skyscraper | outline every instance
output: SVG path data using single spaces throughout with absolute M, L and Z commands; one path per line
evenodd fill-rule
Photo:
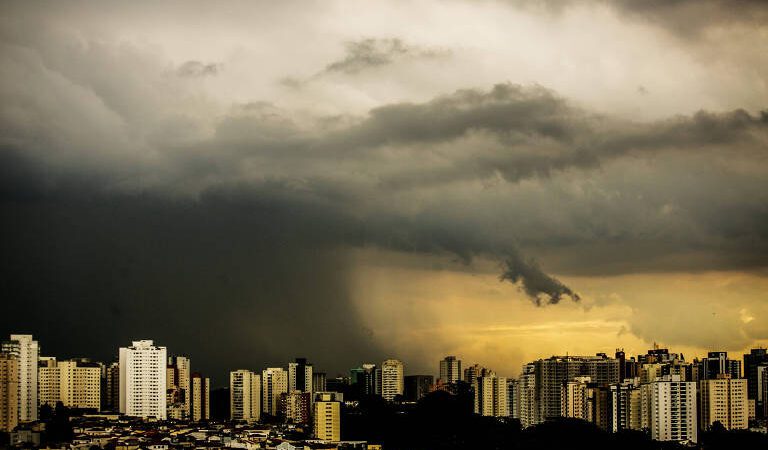
M 699 379 L 717 379 L 719 375 L 728 374 L 732 379 L 741 378 L 741 362 L 737 360 L 732 360 L 728 358 L 727 352 L 708 352 L 708 356 L 703 361 L 704 369 L 703 374 L 704 376 Z
M 618 432 L 630 429 L 639 431 L 642 427 L 642 397 L 639 385 L 639 380 L 625 379 L 623 382 L 610 385 L 610 409 L 611 416 L 609 420 L 610 424 L 609 430 L 612 432 Z
M 382 397 L 388 401 L 393 401 L 396 396 L 402 396 L 404 392 L 404 366 L 401 361 L 394 359 L 389 359 L 382 362 L 381 375 L 381 389 Z
M 307 362 L 306 358 L 296 358 L 294 362 L 288 364 L 288 392 L 298 391 L 311 393 L 313 386 L 313 365 Z
M 38 410 L 39 406 L 38 393 L 38 361 L 40 354 L 38 342 L 34 340 L 32 335 L 13 334 L 8 341 L 3 342 L 1 350 L 16 356 L 19 371 L 18 382 L 18 418 L 19 422 L 33 421 L 38 419 Z
M 322 372 L 313 372 L 312 379 L 312 392 L 322 392 L 326 391 L 326 373 Z
M 186 420 L 190 418 L 190 406 L 191 398 L 190 379 L 191 371 L 189 358 L 184 356 L 172 356 L 168 358 L 168 364 L 166 369 L 167 383 L 167 404 L 168 417 L 175 419 Z
M 526 428 L 542 422 L 539 403 L 536 398 L 537 381 L 536 366 L 533 362 L 524 366 L 518 383 L 519 393 L 519 409 L 520 407 L 519 417 L 522 427 Z
M 474 379 L 473 389 L 474 391 L 474 412 L 484 416 L 501 417 L 505 417 L 509 416 L 508 403 L 507 380 L 505 377 L 488 376 L 481 376 Z
M 329 392 L 315 393 L 313 414 L 314 418 L 314 436 L 318 439 L 332 442 L 336 442 L 340 441 L 341 437 L 340 431 L 341 427 L 341 403 L 337 398 L 335 393 Z
M 194 421 L 210 420 L 210 379 L 201 375 L 200 373 L 191 373 L 191 388 L 190 411 L 190 418 Z
M 230 373 L 230 420 L 241 420 L 251 422 L 260 420 L 262 409 L 261 405 L 262 399 L 262 381 L 259 374 L 246 370 L 237 370 Z
M 288 372 L 281 368 L 268 368 L 262 371 L 262 412 L 274 416 L 278 415 L 280 395 L 288 392 Z
M 381 371 L 375 364 L 365 363 L 360 367 L 350 370 L 350 376 L 352 385 L 355 392 L 358 396 L 364 396 L 381 395 Z
M 473 386 L 474 382 L 477 377 L 493 376 L 495 374 L 491 369 L 481 366 L 478 364 L 474 364 L 464 369 L 463 374 L 463 380 L 471 386 Z
M 167 419 L 167 402 L 166 381 L 167 351 L 165 347 L 155 346 L 152 340 L 133 341 L 130 347 L 120 347 L 119 352 L 120 411 L 128 416 L 145 417 L 154 417 L 160 419 Z
M 297 424 L 308 424 L 310 416 L 311 394 L 308 392 L 304 392 L 297 390 L 287 393 L 280 394 L 280 405 L 281 415 L 284 415 L 286 422 Z
M 454 383 L 460 380 L 462 374 L 461 361 L 454 356 L 447 356 L 441 360 L 439 366 L 439 379 L 445 383 Z
M 589 384 L 591 380 L 589 376 L 577 377 L 563 384 L 561 390 L 561 414 L 563 417 L 574 418 L 589 421 L 594 421 L 594 414 L 592 405 L 590 399 Z
M 722 374 L 716 379 L 700 380 L 699 385 L 699 395 L 700 427 L 705 431 L 716 421 L 720 422 L 726 429 L 747 429 L 748 423 L 747 379 L 732 379 L 728 374 Z
M 18 424 L 19 402 L 18 403 L 19 385 L 19 377 L 18 358 L 14 355 L 8 352 L 0 351 L 0 431 L 9 432 L 13 430 Z

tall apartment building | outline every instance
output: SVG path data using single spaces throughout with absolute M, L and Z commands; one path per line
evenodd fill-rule
M 262 409 L 262 380 L 259 374 L 246 370 L 237 370 L 230 373 L 230 420 L 239 420 L 251 422 L 260 420 Z
M 507 400 L 509 417 L 517 419 L 521 418 L 520 417 L 520 404 L 519 381 L 513 378 L 507 378 Z
M 494 376 L 495 374 L 491 369 L 478 365 L 480 364 L 475 364 L 466 368 L 465 368 L 463 372 L 464 376 L 464 381 L 467 382 L 470 386 L 474 385 L 475 379 L 479 377 Z
M 434 377 L 431 375 L 410 375 L 404 377 L 404 395 L 407 400 L 412 401 L 418 401 L 429 393 L 434 383 Z
M 47 405 L 54 409 L 58 401 L 65 406 L 74 408 L 93 409 L 98 411 L 101 407 L 101 376 L 102 368 L 100 363 L 83 360 L 58 361 L 53 357 L 41 357 L 38 369 L 39 400 L 41 405 Z
M 507 381 L 506 377 L 487 376 L 475 378 L 473 387 L 474 391 L 474 412 L 483 416 L 502 417 L 509 417 L 508 400 Z
M 330 392 L 321 392 L 315 394 L 314 398 L 313 415 L 313 422 L 314 438 L 332 442 L 338 442 L 341 438 L 340 429 L 341 431 L 341 400 L 336 393 Z
M 663 375 L 662 371 L 664 366 L 662 363 L 647 363 L 640 365 L 639 372 L 640 383 L 644 384 L 652 382 Z
M 304 392 L 296 390 L 291 392 L 281 394 L 280 399 L 280 415 L 284 416 L 287 422 L 295 424 L 308 424 L 310 417 L 310 408 L 312 396 L 309 392 Z
M 591 400 L 591 390 L 590 385 L 592 379 L 588 376 L 582 376 L 566 382 L 562 385 L 561 392 L 561 417 L 574 418 L 589 421 L 594 421 L 594 417 L 593 404 Z
M 381 371 L 375 364 L 365 363 L 359 367 L 351 370 L 350 373 L 351 382 L 359 396 L 364 396 L 381 395 Z
M 16 334 L 11 334 L 9 341 L 4 341 L 0 347 L 0 351 L 6 352 L 16 356 L 19 371 L 18 382 L 18 418 L 19 422 L 23 422 L 34 421 L 38 419 L 39 400 L 38 397 L 38 361 L 40 354 L 38 342 L 34 339 L 32 335 Z
M 768 363 L 762 363 L 757 366 L 757 384 L 756 413 L 756 417 L 768 417 Z
M 641 426 L 650 429 L 652 439 L 662 441 L 697 442 L 697 416 L 696 399 L 697 395 L 696 382 L 690 381 L 681 381 L 679 376 L 664 376 L 651 383 L 641 385 Z
M 461 361 L 454 356 L 447 356 L 441 360 L 439 366 L 439 379 L 444 383 L 454 383 L 460 381 L 462 373 Z
M 190 419 L 191 387 L 191 377 L 190 358 L 183 356 L 172 356 L 168 358 L 168 363 L 166 368 L 167 404 L 167 409 L 168 417 L 173 419 L 186 420 Z
M 191 378 L 190 418 L 194 421 L 210 420 L 210 378 L 204 377 L 199 373 L 192 373 Z
M 748 381 L 748 398 L 755 401 L 756 411 L 758 417 L 763 417 L 763 403 L 762 394 L 759 390 L 759 386 L 762 384 L 758 376 L 758 367 L 761 365 L 768 366 L 768 351 L 763 348 L 751 349 L 749 354 L 743 354 L 744 368 L 744 376 Z
M 281 368 L 268 368 L 262 371 L 262 412 L 274 416 L 278 416 L 279 408 L 280 395 L 288 392 L 288 372 Z
M 296 358 L 294 362 L 288 364 L 288 392 L 298 391 L 311 393 L 313 388 L 313 368 L 312 364 L 307 362 L 306 358 Z
M 396 396 L 402 396 L 404 393 L 404 366 L 401 361 L 394 359 L 389 359 L 382 362 L 381 373 L 381 393 L 383 398 L 388 401 L 393 401 Z
M 128 416 L 143 417 L 154 417 L 160 419 L 167 419 L 166 365 L 167 359 L 167 351 L 165 347 L 155 346 L 152 340 L 133 341 L 131 346 L 119 348 L 119 357 L 120 411 Z
M 629 429 L 634 430 L 642 430 L 642 397 L 638 379 L 625 379 L 625 382 L 610 385 L 610 409 L 611 414 L 609 431 L 618 432 Z
M 19 403 L 18 399 L 19 389 L 19 375 L 18 358 L 14 355 L 8 352 L 0 352 L 0 431 L 9 432 L 13 430 L 18 424 Z
M 561 388 L 563 384 L 579 376 L 588 376 L 598 387 L 618 383 L 619 373 L 619 361 L 608 357 L 603 353 L 596 356 L 556 356 L 546 359 L 542 359 L 534 362 L 536 373 L 536 400 L 540 409 L 539 411 L 542 420 L 559 417 L 561 416 Z
M 312 392 L 323 392 L 327 390 L 326 381 L 327 375 L 323 372 L 313 372 L 312 379 Z
M 699 379 L 717 379 L 719 375 L 729 375 L 731 378 L 736 379 L 741 377 L 741 362 L 737 360 L 732 360 L 728 358 L 727 352 L 708 352 L 708 356 L 703 361 L 703 376 Z
M 119 362 L 116 361 L 111 363 L 104 368 L 104 388 L 102 398 L 102 410 L 107 411 L 118 412 L 120 407 L 120 386 L 119 382 L 120 370 Z
M 519 417 L 522 427 L 526 428 L 542 422 L 539 405 L 536 399 L 537 380 L 536 371 L 536 365 L 532 363 L 524 365 L 518 384 L 519 392 L 519 405 L 520 410 Z
M 749 417 L 747 390 L 747 379 L 732 379 L 728 374 L 722 374 L 716 379 L 700 380 L 699 385 L 699 409 L 700 415 L 699 419 L 700 427 L 704 430 L 708 429 L 716 420 L 728 429 L 748 429 L 748 415 Z

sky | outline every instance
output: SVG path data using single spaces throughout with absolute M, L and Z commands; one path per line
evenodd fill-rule
M 643 353 L 656 343 L 691 358 L 715 349 L 739 354 L 768 342 L 768 7 L 758 0 L 589 1 L 286 1 L 41 2 L 7 1 L 0 5 L 0 291 L 0 333 L 34 333 L 46 355 L 111 359 L 132 340 L 153 339 L 223 385 L 228 370 L 282 365 L 303 356 L 333 376 L 364 363 L 392 357 L 404 360 L 407 374 L 436 374 L 439 359 L 449 354 L 514 377 L 526 361 L 557 354 Z

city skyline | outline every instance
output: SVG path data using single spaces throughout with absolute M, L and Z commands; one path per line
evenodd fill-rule
M 194 368 L 224 384 L 229 370 L 280 367 L 302 355 L 329 374 L 394 357 L 404 363 L 407 374 L 437 374 L 435 355 L 456 355 L 511 377 L 538 355 L 613 353 L 616 347 L 638 355 L 657 343 L 689 356 L 724 350 L 739 356 L 768 343 L 768 84 L 768 8 L 764 2 L 712 0 L 640 3 L 620 0 L 562 2 L 435 0 L 408 2 L 232 2 L 2 2 L 0 25 L 0 255 L 0 334 L 31 333 L 41 342 L 44 354 L 111 361 L 118 345 L 149 338 L 170 349 L 187 349 Z

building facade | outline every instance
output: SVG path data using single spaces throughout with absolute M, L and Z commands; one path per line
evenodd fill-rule
M 747 379 L 733 379 L 728 375 L 721 375 L 716 379 L 700 380 L 699 385 L 699 408 L 700 414 L 699 421 L 701 429 L 706 430 L 715 422 L 719 422 L 727 429 L 748 429 L 749 407 L 747 393 Z
M 313 423 L 314 437 L 321 440 L 333 442 L 338 442 L 341 438 L 341 401 L 337 397 L 335 393 L 329 392 L 316 393 L 314 398 L 313 415 Z
M 19 413 L 18 401 L 19 387 L 19 373 L 18 360 L 16 356 L 8 352 L 0 352 L 0 431 L 9 432 L 13 430 L 19 423 L 18 413 Z
M 441 360 L 439 366 L 439 379 L 444 383 L 455 383 L 461 380 L 462 370 L 461 361 L 454 356 L 447 356 Z
M 155 346 L 152 340 L 133 341 L 132 346 L 119 348 L 119 356 L 120 412 L 130 416 L 141 417 L 145 418 L 150 417 L 161 419 L 167 419 L 167 372 L 167 348 L 159 346 Z
M 262 380 L 259 374 L 246 370 L 237 370 L 230 373 L 230 419 L 234 421 L 246 421 L 250 422 L 259 421 L 261 417 L 262 407 Z
M 197 422 L 210 419 L 210 378 L 204 377 L 199 373 L 191 373 L 191 388 L 190 411 L 190 419 Z
M 58 361 L 52 357 L 41 357 L 38 372 L 39 397 L 40 405 L 46 405 L 52 408 L 56 407 L 57 402 L 61 402 L 65 407 L 99 410 L 101 406 L 101 375 L 102 369 L 101 364 L 85 360 Z
M 191 375 L 190 358 L 183 356 L 172 356 L 168 358 L 168 363 L 166 368 L 167 404 L 167 412 L 169 418 L 180 420 L 188 420 L 190 416 L 191 392 Z
M 474 412 L 483 416 L 500 417 L 509 417 L 507 381 L 506 377 L 487 376 L 475 377 L 473 386 L 474 396 Z
M 429 393 L 434 383 L 434 377 L 431 375 L 410 375 L 404 377 L 404 395 L 407 400 L 412 401 L 418 401 Z
M 26 422 L 38 420 L 39 401 L 38 396 L 38 362 L 40 355 L 40 350 L 38 342 L 34 339 L 32 335 L 18 334 L 11 334 L 9 340 L 2 343 L 1 351 L 9 353 L 15 356 L 17 360 L 19 374 L 18 379 L 18 392 L 17 396 L 18 404 L 18 412 L 17 414 L 19 422 Z
M 262 371 L 262 412 L 276 417 L 279 413 L 280 395 L 288 392 L 288 372 L 281 368 L 268 368 Z
M 681 381 L 679 376 L 663 376 L 652 383 L 641 385 L 642 427 L 650 429 L 652 439 L 662 441 L 697 442 L 697 410 L 696 406 L 697 396 L 696 382 L 690 381 Z
M 402 396 L 404 393 L 404 366 L 401 361 L 394 359 L 389 359 L 382 362 L 381 373 L 381 393 L 383 398 L 388 401 L 393 401 L 396 396 Z

